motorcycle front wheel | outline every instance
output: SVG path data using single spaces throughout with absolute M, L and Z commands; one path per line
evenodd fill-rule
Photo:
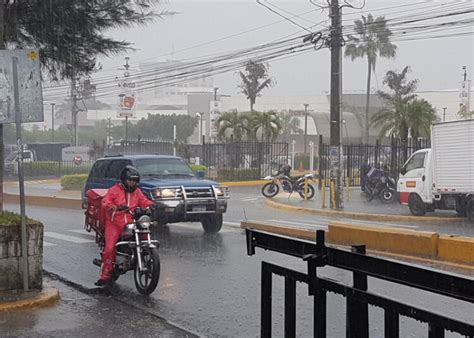
M 393 202 L 395 198 L 395 192 L 392 190 L 387 188 L 382 190 L 381 191 L 379 195 L 381 202 L 384 203 L 388 204 Z
M 313 186 L 309 184 L 307 186 L 307 198 L 308 200 L 313 198 L 315 194 L 315 190 Z M 298 187 L 298 192 L 301 198 L 305 199 L 305 188 L 304 184 L 303 184 Z
M 279 191 L 279 187 L 276 183 L 272 182 L 269 182 L 264 185 L 261 190 L 263 195 L 268 198 L 271 198 L 277 195 Z
M 146 248 L 146 247 L 142 249 L 141 255 L 142 263 L 145 271 L 140 271 L 137 261 L 134 272 L 134 277 L 136 289 L 142 294 L 147 295 L 151 294 L 156 288 L 159 280 L 160 274 L 160 260 L 157 248 Z

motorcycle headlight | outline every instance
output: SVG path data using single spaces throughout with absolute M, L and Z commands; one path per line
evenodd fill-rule
M 144 215 L 140 217 L 137 222 L 138 222 L 139 226 L 144 229 L 148 229 L 150 227 L 151 221 L 150 217 L 146 215 Z
M 126 230 L 131 231 L 135 229 L 135 227 L 136 229 L 135 224 L 131 223 L 126 225 Z
M 272 170 L 271 174 L 273 175 L 271 176 L 275 176 L 278 175 L 278 170 Z
M 172 188 L 158 188 L 154 190 L 153 195 L 154 197 L 159 198 L 172 198 L 176 197 L 176 189 Z

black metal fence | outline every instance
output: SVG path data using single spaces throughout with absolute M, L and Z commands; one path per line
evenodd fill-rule
M 80 174 L 88 174 L 94 162 L 93 160 L 89 161 L 39 161 L 29 162 L 23 163 L 23 169 L 25 177 L 51 176 L 58 177 L 65 175 Z M 5 175 L 15 177 L 18 175 L 16 163 L 12 166 L 5 167 Z
M 365 255 L 365 246 L 354 246 L 352 252 L 325 246 L 324 231 L 317 231 L 317 243 L 312 243 L 247 229 L 246 234 L 248 255 L 254 255 L 257 247 L 300 258 L 307 262 L 307 274 L 262 261 L 261 292 L 261 337 L 272 337 L 272 276 L 276 275 L 284 277 L 285 283 L 284 325 L 285 337 L 296 337 L 296 282 L 308 284 L 308 294 L 313 297 L 314 315 L 314 337 L 327 337 L 327 292 L 341 295 L 346 298 L 346 337 L 369 337 L 369 324 L 368 305 L 384 309 L 384 337 L 399 337 L 399 324 L 401 316 L 408 317 L 428 324 L 428 337 L 444 337 L 446 330 L 470 337 L 474 337 L 474 327 L 472 322 L 467 323 L 378 295 L 368 290 L 367 276 L 449 297 L 474 304 L 474 281 L 457 276 Z M 318 276 L 318 268 L 328 266 L 353 272 L 353 286 L 330 279 Z
M 398 139 L 392 138 L 389 142 L 385 143 L 378 141 L 374 144 L 355 144 L 343 145 L 343 177 L 344 181 L 348 181 L 349 185 L 360 185 L 360 176 L 361 168 L 365 165 L 369 165 L 384 169 L 394 177 L 398 177 L 401 168 L 411 154 L 420 149 L 429 148 L 431 143 L 427 140 L 410 140 L 406 143 L 402 142 Z M 322 143 L 322 138 L 319 144 L 317 167 L 322 180 L 328 182 L 330 174 L 329 153 L 330 145 Z
M 288 163 L 288 144 L 280 142 L 231 142 L 233 143 L 204 144 L 202 150 L 202 163 L 208 167 L 208 177 L 227 181 L 232 180 L 255 180 L 271 174 L 272 170 L 277 169 L 279 165 Z

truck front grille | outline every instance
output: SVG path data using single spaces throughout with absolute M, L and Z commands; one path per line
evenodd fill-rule
M 187 199 L 200 198 L 214 198 L 213 190 L 209 187 L 210 188 L 185 188 L 186 197 Z

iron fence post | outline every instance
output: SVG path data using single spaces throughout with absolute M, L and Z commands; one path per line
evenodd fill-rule
M 272 273 L 267 262 L 262 262 L 262 268 L 261 275 L 262 273 L 261 290 L 261 338 L 271 338 L 271 325 L 272 295 Z
M 296 281 L 289 276 L 285 276 L 285 337 L 292 338 L 290 337 L 295 337 L 296 331 Z
M 347 306 L 346 329 L 346 337 L 368 337 L 368 304 L 354 300 L 348 294 L 346 301 Z M 353 287 L 358 290 L 367 291 L 367 274 L 353 271 Z M 354 245 L 351 249 L 352 252 L 365 255 L 366 250 L 365 245 Z

